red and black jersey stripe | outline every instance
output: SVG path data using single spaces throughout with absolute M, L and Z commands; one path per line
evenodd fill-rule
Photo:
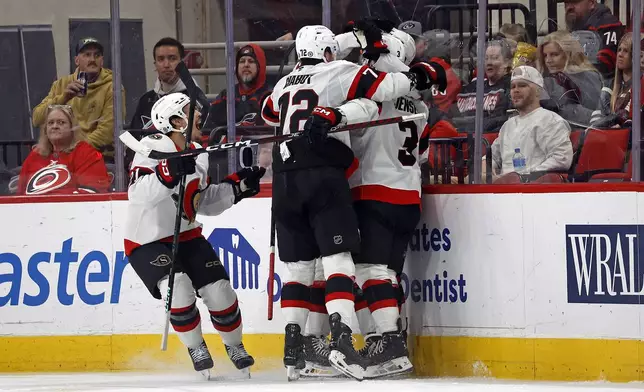
M 262 112 L 262 117 L 263 117 L 265 121 L 272 123 L 278 123 L 280 122 L 279 117 L 279 112 L 275 111 L 273 101 L 271 96 L 270 96 L 266 99 L 266 103 L 263 107 Z
M 176 332 L 188 332 L 193 330 L 199 325 L 200 321 L 200 315 L 195 303 L 194 303 L 186 307 L 180 308 L 172 308 L 170 313 L 170 321 L 173 328 Z
M 346 99 L 349 100 L 360 98 L 364 98 L 371 99 L 376 92 L 378 87 L 387 74 L 373 69 L 366 65 L 360 68 L 352 82 Z
M 239 311 L 238 302 L 236 299 L 235 302 L 229 307 L 221 311 L 217 311 L 209 310 L 210 315 L 213 325 L 217 331 L 224 332 L 232 332 L 240 326 L 242 321 L 241 312 Z

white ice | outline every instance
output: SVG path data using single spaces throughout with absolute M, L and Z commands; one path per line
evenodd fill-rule
M 0 375 L 0 391 L 62 391 L 77 392 L 81 391 L 96 392 L 135 392 L 139 391 L 176 392 L 210 391 L 231 392 L 292 392 L 304 390 L 308 392 L 340 392 L 344 391 L 361 392 L 482 392 L 490 391 L 509 392 L 573 392 L 585 390 L 596 392 L 626 391 L 644 388 L 643 383 L 616 384 L 600 382 L 584 383 L 544 383 L 538 382 L 526 383 L 480 379 L 418 379 L 367 381 L 359 382 L 345 379 L 321 381 L 311 380 L 301 380 L 290 383 L 286 382 L 281 373 L 262 373 L 254 374 L 251 380 L 229 375 L 207 381 L 197 374 L 121 373 L 49 373 L 45 374 L 29 373 Z

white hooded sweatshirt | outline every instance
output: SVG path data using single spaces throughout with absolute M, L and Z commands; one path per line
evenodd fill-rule
M 493 169 L 495 173 L 506 174 L 514 171 L 512 159 L 516 148 L 520 148 L 521 153 L 526 157 L 526 166 L 529 172 L 552 170 L 568 170 L 572 162 L 573 152 L 570 137 L 571 130 L 569 124 L 560 115 L 540 107 L 526 115 L 512 117 L 503 124 L 498 137 L 494 142 L 492 146 Z

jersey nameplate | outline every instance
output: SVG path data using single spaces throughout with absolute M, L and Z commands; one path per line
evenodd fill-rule
M 291 86 L 291 85 L 306 84 L 311 84 L 311 81 L 312 75 L 294 75 L 287 77 L 286 81 L 285 88 Z

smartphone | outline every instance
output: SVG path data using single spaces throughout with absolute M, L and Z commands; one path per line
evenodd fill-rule
M 86 96 L 87 92 L 88 84 L 87 76 L 85 72 L 81 71 L 79 71 L 78 76 L 78 81 L 82 83 L 83 87 L 79 93 L 79 96 Z

